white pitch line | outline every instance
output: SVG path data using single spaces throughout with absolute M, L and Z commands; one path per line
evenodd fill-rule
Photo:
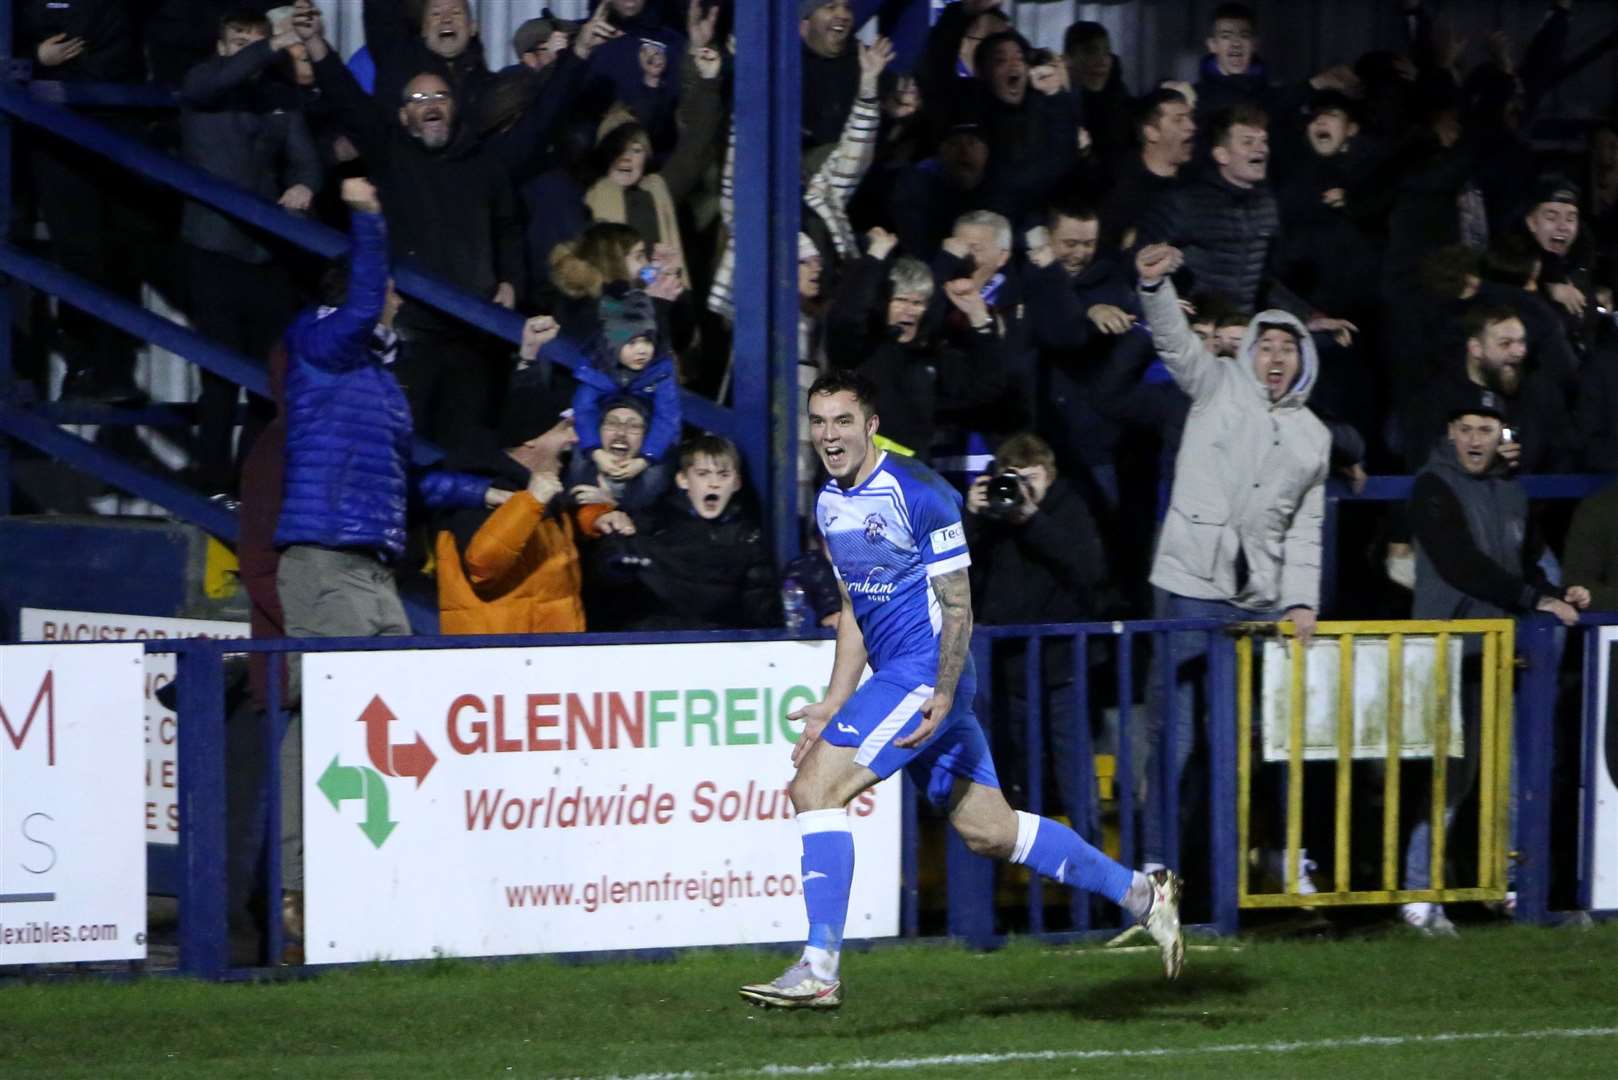
M 607 1077 L 602 1080 L 714 1080 L 725 1077 L 769 1076 L 774 1077 L 817 1076 L 840 1071 L 902 1071 L 1029 1062 L 1086 1061 L 1125 1059 L 1160 1059 L 1222 1054 L 1289 1054 L 1301 1051 L 1363 1048 L 1386 1048 L 1412 1045 L 1499 1041 L 1531 1041 L 1618 1037 L 1618 1027 L 1545 1029 L 1517 1032 L 1455 1032 L 1430 1035 L 1380 1036 L 1250 1043 L 1218 1044 L 1188 1048 L 1061 1050 L 943 1055 L 915 1058 L 859 1059 L 846 1062 L 799 1065 L 774 1064 L 721 1072 L 663 1072 Z

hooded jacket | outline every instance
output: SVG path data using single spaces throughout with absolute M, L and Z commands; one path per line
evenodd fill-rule
M 1461 467 L 1453 445 L 1446 440 L 1436 447 L 1426 468 L 1416 477 L 1408 510 L 1417 559 L 1412 617 L 1419 619 L 1459 619 L 1498 618 L 1530 612 L 1542 597 L 1556 594 L 1537 564 L 1543 546 L 1530 529 L 1527 494 L 1503 460 L 1497 459 L 1483 475 L 1471 475 Z
M 1150 579 L 1153 585 L 1182 596 L 1225 601 L 1258 613 L 1319 605 L 1324 484 L 1329 470 L 1330 436 L 1324 424 L 1305 406 L 1319 374 L 1319 360 L 1311 337 L 1296 318 L 1279 310 L 1262 311 L 1249 325 L 1235 363 L 1224 363 L 1203 347 L 1191 331 L 1171 281 L 1153 290 L 1139 290 L 1156 350 L 1192 403 L 1177 457 L 1171 504 L 1162 528 Z M 1291 327 L 1300 335 L 1300 373 L 1285 395 L 1274 403 L 1254 373 L 1253 358 L 1260 324 L 1277 323 Z

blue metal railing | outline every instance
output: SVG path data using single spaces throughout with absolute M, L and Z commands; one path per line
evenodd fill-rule
M 208 979 L 230 975 L 227 925 L 227 867 L 232 856 L 226 821 L 226 734 L 224 658 L 230 653 L 264 657 L 268 706 L 259 735 L 264 756 L 262 877 L 268 897 L 280 896 L 278 754 L 285 725 L 280 694 L 287 653 L 512 647 L 793 640 L 783 632 L 703 633 L 271 640 L 172 640 L 147 642 L 147 653 L 175 653 L 181 737 L 178 744 L 180 829 L 177 891 L 180 901 L 180 964 L 182 972 Z M 988 719 L 993 676 L 989 652 L 994 642 L 1069 639 L 1075 654 L 1075 704 L 1070 717 L 1049 717 L 1050 723 L 1067 723 L 1081 743 L 1077 761 L 1086 778 L 1073 786 L 1088 801 L 1094 766 L 1089 742 L 1091 647 L 1102 640 L 1115 641 L 1119 705 L 1118 812 L 1123 862 L 1135 861 L 1138 812 L 1129 730 L 1138 642 L 1175 630 L 1210 634 L 1210 799 L 1208 872 L 1194 874 L 1212 900 L 1211 929 L 1232 933 L 1236 928 L 1234 651 L 1223 624 L 1204 620 L 977 628 L 972 646 L 980 664 L 979 717 Z M 995 924 L 994 863 L 967 852 L 953 833 L 948 854 L 948 932 L 974 945 L 989 946 L 1003 939 Z M 902 934 L 916 937 L 920 926 L 918 792 L 905 800 L 900 892 Z M 1044 813 L 1041 697 L 1031 692 L 1028 725 L 1029 810 Z M 1045 933 L 1044 884 L 1034 881 L 1026 898 L 1030 932 Z M 272 903 L 265 937 L 268 956 L 278 956 L 283 945 L 277 904 Z M 1024 674 L 1030 690 L 1042 686 L 1041 647 L 1029 647 Z M 1077 933 L 1093 931 L 1088 896 L 1076 896 L 1071 906 Z M 1171 821 L 1179 820 L 1178 790 L 1157 783 L 1161 809 Z M 1087 801 L 1071 815 L 1075 830 L 1090 833 L 1091 808 Z M 1172 760 L 1173 724 L 1166 724 L 1158 760 Z
M 1206 870 L 1187 868 L 1188 876 L 1209 900 L 1209 930 L 1233 933 L 1237 924 L 1237 868 L 1245 853 L 1236 850 L 1236 673 L 1231 628 L 1212 620 L 1161 621 L 976 628 L 972 647 L 979 669 L 978 717 L 989 728 L 995 687 L 1021 675 L 1025 690 L 1026 760 L 1005 762 L 1004 778 L 1019 766 L 1027 770 L 1027 810 L 1050 814 L 1043 778 L 1045 732 L 1065 723 L 1075 745 L 1071 825 L 1100 848 L 1091 800 L 1095 756 L 1090 740 L 1098 677 L 1115 679 L 1118 714 L 1116 805 L 1121 862 L 1132 866 L 1138 857 L 1139 803 L 1132 729 L 1140 650 L 1171 632 L 1208 634 L 1208 813 L 1200 819 L 1209 849 Z M 215 980 L 243 974 L 231 966 L 227 928 L 230 844 L 226 804 L 228 783 L 240 782 L 239 769 L 227 772 L 226 655 L 243 654 L 264 659 L 267 705 L 258 734 L 263 773 L 263 806 L 254 820 L 263 843 L 261 879 L 268 897 L 280 896 L 279 750 L 285 728 L 280 690 L 287 653 L 460 649 L 792 640 L 783 632 L 689 633 L 281 640 L 174 640 L 146 642 L 147 653 L 174 653 L 180 721 L 178 795 L 182 825 L 176 860 L 181 972 Z M 1522 622 L 1523 671 L 1515 736 L 1519 805 L 1515 878 L 1519 920 L 1547 921 L 1552 849 L 1552 736 L 1557 720 L 1556 622 L 1538 615 Z M 947 932 L 972 945 L 991 947 L 1005 938 L 997 925 L 994 863 L 969 853 L 953 836 L 946 854 Z M 920 934 L 919 792 L 905 788 L 900 893 L 902 935 Z M 1157 811 L 1172 825 L 1181 819 L 1178 786 L 1165 782 L 1175 754 L 1174 693 L 1164 693 L 1156 706 L 1166 712 L 1154 754 Z M 1073 698 L 1068 716 L 1043 716 L 1044 652 L 1050 646 L 1073 649 Z M 1031 880 L 1025 900 L 1028 932 L 1060 940 L 1100 932 L 1084 895 L 1072 900 L 1072 932 L 1048 933 L 1044 883 Z M 997 681 L 992 650 L 997 644 L 1021 642 L 1025 647 L 1021 672 L 1007 669 Z M 278 904 L 271 902 L 265 937 L 268 956 L 277 957 L 283 945 Z M 1594 647 L 1587 645 L 1584 713 L 1588 724 L 1596 698 Z M 1593 642 L 1596 627 L 1618 624 L 1614 614 L 1589 617 L 1584 630 Z M 1583 737 L 1586 779 L 1597 758 L 1589 726 Z M 1593 808 L 1588 796 L 1583 808 L 1586 876 Z M 1110 674 L 1097 646 L 1111 648 Z M 1170 836 L 1164 848 L 1177 852 L 1180 837 Z

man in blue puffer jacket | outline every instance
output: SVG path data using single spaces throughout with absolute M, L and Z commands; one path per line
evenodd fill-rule
M 431 509 L 481 506 L 498 498 L 485 479 L 440 471 L 411 476 L 412 420 L 407 399 L 389 368 L 399 344 L 391 324 L 400 304 L 387 268 L 387 230 L 374 187 L 364 179 L 348 179 L 341 193 L 352 214 L 353 250 L 346 282 L 339 272 L 328 278 L 322 306 L 299 314 L 286 335 L 288 362 L 286 381 L 287 434 L 284 497 L 274 544 L 283 551 L 276 579 L 288 637 L 409 635 L 410 629 L 396 586 L 393 567 L 404 553 L 407 504 L 411 482 Z

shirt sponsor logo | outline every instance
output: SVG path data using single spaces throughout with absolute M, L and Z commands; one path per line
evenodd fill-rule
M 848 585 L 848 590 L 851 595 L 858 595 L 879 603 L 885 603 L 894 597 L 897 583 L 890 581 L 876 581 L 872 579 L 889 572 L 887 567 L 877 566 L 870 569 L 863 580 L 852 582 Z
M 932 546 L 935 554 L 942 554 L 965 544 L 964 527 L 960 522 L 935 531 L 930 534 Z

